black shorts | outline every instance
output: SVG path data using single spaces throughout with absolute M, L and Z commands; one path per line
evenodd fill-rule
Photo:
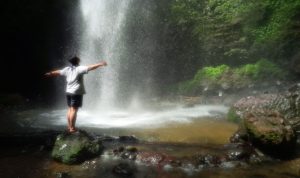
M 67 99 L 67 103 L 69 107 L 81 107 L 82 105 L 83 95 L 68 95 L 70 94 L 66 95 Z

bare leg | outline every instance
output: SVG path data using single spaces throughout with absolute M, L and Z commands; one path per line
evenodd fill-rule
M 70 127 L 69 131 L 72 132 L 76 131 L 76 128 L 75 127 L 77 115 L 78 107 L 71 107 L 70 110 Z
M 70 130 L 71 126 L 71 107 L 69 107 L 67 113 L 68 126 L 68 130 Z

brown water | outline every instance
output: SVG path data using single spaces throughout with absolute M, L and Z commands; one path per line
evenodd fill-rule
M 29 154 L 13 155 L 6 157 L 0 159 L 0 174 L 1 178 L 25 178 L 29 177 L 40 178 L 51 178 L 56 177 L 58 172 L 63 172 L 68 173 L 71 177 L 78 178 L 110 177 L 117 177 L 107 173 L 107 175 L 104 174 L 105 171 L 101 170 L 101 166 L 107 168 L 107 172 L 111 172 L 108 170 L 112 167 L 104 164 L 96 159 L 93 161 L 76 166 L 71 166 L 65 165 L 52 161 L 46 153 L 41 152 L 37 154 Z M 144 169 L 144 173 L 140 173 L 141 177 L 150 177 L 165 178 L 169 177 L 174 178 L 199 177 L 218 178 L 289 178 L 295 178 L 300 176 L 299 172 L 300 168 L 300 159 L 295 159 L 295 160 L 276 163 L 269 165 L 258 165 L 245 168 L 223 169 L 217 169 L 205 170 L 191 174 L 188 174 L 182 170 L 164 171 L 157 173 L 152 172 L 150 167 L 147 173 Z M 89 164 L 95 166 L 85 166 Z M 111 162 L 113 165 L 113 160 Z
M 185 143 L 188 144 L 192 143 L 203 144 L 223 144 L 228 143 L 229 138 L 237 129 L 237 125 L 232 123 L 227 122 L 223 120 L 217 120 L 209 118 L 207 119 L 203 119 L 195 120 L 191 123 L 169 124 L 159 128 L 147 129 L 133 131 L 134 134 L 143 139 L 148 140 L 152 138 L 153 140 L 163 142 Z
M 136 129 L 90 129 L 90 131 L 95 131 L 99 133 L 111 134 L 116 136 L 121 135 L 134 135 L 141 140 L 146 141 L 145 143 L 132 145 L 140 151 L 161 153 L 181 158 L 199 154 L 216 153 L 220 152 L 224 144 L 228 143 L 229 138 L 237 129 L 237 125 L 221 119 L 209 118 L 205 119 L 194 119 L 191 123 L 169 124 L 159 128 Z M 50 157 L 50 152 L 38 147 L 1 147 L 0 162 L 0 178 L 50 178 L 59 177 L 58 173 L 65 173 L 74 178 L 94 178 L 102 177 L 107 178 L 112 177 L 119 177 L 112 173 L 113 167 L 118 164 L 121 160 L 116 160 L 107 153 L 102 156 L 78 165 L 69 166 L 53 161 Z M 177 178 L 201 177 L 210 178 L 270 178 L 293 178 L 300 177 L 300 158 L 295 158 L 294 160 L 282 161 L 257 165 L 251 165 L 235 168 L 226 169 L 224 168 L 210 168 L 201 170 L 187 169 L 185 170 L 177 168 L 175 169 L 159 170 L 155 167 L 137 164 L 137 172 L 134 177 Z

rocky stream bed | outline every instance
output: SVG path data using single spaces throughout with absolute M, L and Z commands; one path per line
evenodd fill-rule
M 138 178 L 147 177 L 164 178 L 169 177 L 173 178 L 199 177 L 224 178 L 228 177 L 263 178 L 295 178 L 300 176 L 300 155 L 297 118 L 300 104 L 298 104 L 299 98 L 297 87 L 281 93 L 274 94 L 264 93 L 254 96 L 246 96 L 236 100 L 228 98 L 213 98 L 209 100 L 210 104 L 233 101 L 228 113 L 219 113 L 210 117 L 194 118 L 186 123 L 168 124 L 155 128 L 105 129 L 84 127 L 74 134 L 66 133 L 63 127 L 51 128 L 35 128 L 28 125 L 15 125 L 6 112 L 1 118 L 0 177 L 25 178 L 29 177 L 42 178 L 86 178 L 103 177 L 107 178 L 122 177 L 133 177 Z M 203 104 L 203 97 L 187 97 L 182 99 L 186 102 L 188 108 L 198 104 Z M 236 122 L 228 121 L 233 117 Z

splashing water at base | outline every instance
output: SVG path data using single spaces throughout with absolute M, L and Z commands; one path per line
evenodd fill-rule
M 197 105 L 193 107 L 185 107 L 181 105 L 175 105 L 170 107 L 148 110 L 133 109 L 125 111 L 108 110 L 104 111 L 93 112 L 83 109 L 79 111 L 76 125 L 78 128 L 97 133 L 114 136 L 127 135 L 134 135 L 140 139 L 148 141 L 176 142 L 187 143 L 206 143 L 221 144 L 226 143 L 232 134 L 237 128 L 236 124 L 230 123 L 225 120 L 225 115 L 228 111 L 228 107 L 221 105 Z M 66 110 L 56 110 L 52 111 L 47 111 L 37 115 L 36 112 L 32 119 L 31 127 L 45 129 L 65 129 L 67 125 Z
M 167 124 L 176 123 L 190 123 L 193 119 L 198 118 L 209 117 L 213 117 L 217 116 L 221 114 L 226 114 L 228 108 L 224 106 L 220 105 L 199 105 L 194 107 L 186 107 L 178 106 L 174 108 L 170 108 L 165 110 L 155 111 L 147 110 L 149 111 L 135 110 L 129 110 L 125 111 L 119 110 L 109 110 L 96 112 L 92 112 L 85 110 L 79 111 L 78 115 L 77 126 L 82 127 L 110 128 L 146 128 L 161 127 Z M 53 111 L 55 115 L 59 116 L 54 125 L 66 125 L 66 120 L 65 116 L 66 110 L 59 110 L 57 111 Z

